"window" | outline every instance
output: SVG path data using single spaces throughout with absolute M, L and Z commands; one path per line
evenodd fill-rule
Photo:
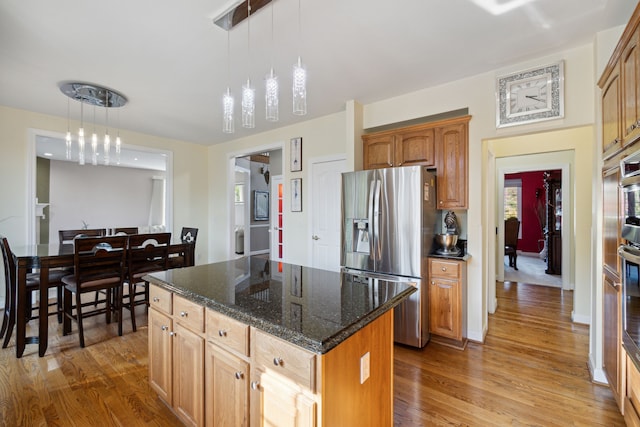
M 521 225 L 519 233 L 519 238 L 521 238 L 522 222 L 522 183 L 521 179 L 507 179 L 504 184 L 504 218 L 506 219 L 510 217 L 516 217 L 521 220 Z
M 240 183 L 239 183 L 235 185 L 235 203 L 238 204 L 244 203 L 244 184 Z

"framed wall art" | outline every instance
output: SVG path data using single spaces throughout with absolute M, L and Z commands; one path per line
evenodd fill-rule
M 291 139 L 290 144 L 290 171 L 293 172 L 302 171 L 302 137 L 299 137 Z
M 261 220 L 269 220 L 269 191 L 260 191 L 256 190 L 254 193 L 254 220 L 258 221 Z
M 291 179 L 291 212 L 302 212 L 302 178 Z

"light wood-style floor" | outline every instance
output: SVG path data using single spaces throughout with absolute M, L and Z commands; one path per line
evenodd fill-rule
M 623 426 L 624 422 L 607 387 L 591 383 L 587 367 L 588 327 L 570 323 L 572 293 L 554 288 L 508 283 L 498 285 L 499 310 L 489 318 L 489 331 L 485 344 L 469 343 L 464 352 L 431 343 L 421 350 L 396 345 L 395 366 L 395 426 L 459 425 L 478 426 Z M 102 317 L 89 319 L 85 325 L 86 349 L 79 349 L 77 333 L 63 338 L 53 316 L 49 322 L 51 342 L 44 358 L 37 357 L 37 345 L 28 345 L 23 359 L 16 359 L 14 339 L 7 349 L 0 350 L 0 426 L 173 426 L 181 424 L 150 389 L 147 382 L 147 331 L 144 316 L 141 312 L 138 316 L 138 332 L 132 334 L 129 319 L 125 314 L 124 337 L 117 337 L 115 323 L 105 329 Z

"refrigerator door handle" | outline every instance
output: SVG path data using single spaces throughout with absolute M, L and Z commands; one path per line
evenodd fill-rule
M 381 180 L 375 180 L 374 204 L 373 211 L 373 223 L 374 243 L 375 259 L 378 260 L 381 258 L 381 249 L 382 251 L 380 240 L 380 204 Z
M 374 206 L 373 200 L 376 189 L 376 180 L 369 182 L 369 217 L 368 226 L 366 232 L 369 233 L 369 250 L 369 257 L 375 259 L 375 247 L 373 246 L 375 238 L 374 234 L 373 223 L 373 204 Z

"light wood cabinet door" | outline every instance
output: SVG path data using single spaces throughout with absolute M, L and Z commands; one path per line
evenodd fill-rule
M 622 121 L 623 145 L 626 145 L 636 139 L 640 134 L 640 49 L 638 32 L 640 30 L 636 30 L 623 52 L 620 61 L 621 65 L 622 93 Z
M 211 343 L 207 343 L 205 367 L 205 374 L 206 380 L 205 393 L 207 397 L 206 414 L 206 425 L 210 427 L 244 427 L 249 426 L 249 382 L 250 376 L 249 363 Z
M 621 189 L 619 185 L 620 177 L 620 169 L 615 164 L 612 168 L 603 172 L 603 260 L 604 266 L 620 277 L 620 265 L 618 253 L 618 248 L 621 243 L 621 226 L 622 198 Z
M 173 354 L 173 406 L 175 411 L 185 424 L 192 426 L 204 426 L 204 407 L 203 403 L 204 393 L 204 339 L 200 336 L 176 323 L 174 327 Z
M 468 123 L 459 123 L 450 125 L 436 129 L 437 186 L 437 205 L 439 209 L 466 209 L 468 204 L 467 197 L 467 192 L 468 184 L 467 180 L 468 170 L 468 137 L 467 133 L 468 127 Z
M 602 88 L 602 114 L 603 120 L 602 127 L 603 159 L 608 158 L 620 149 L 622 144 L 621 129 L 622 120 L 621 105 L 620 70 L 620 67 L 618 64 L 614 69 Z
M 620 283 L 616 279 L 603 273 L 603 369 L 615 398 L 620 407 L 621 402 L 620 398 L 622 394 L 621 385 L 620 355 L 621 343 L 621 312 Z
M 251 399 L 252 427 L 315 427 L 317 423 L 317 402 L 305 394 L 299 386 L 275 374 L 271 374 L 260 370 L 255 370 L 252 375 L 252 388 Z
M 394 166 L 394 157 L 395 151 L 394 136 L 389 134 L 379 135 L 363 135 L 363 169 L 369 169 L 384 168 Z
M 400 133 L 395 136 L 395 166 L 410 166 L 414 165 L 431 166 L 435 166 L 435 134 L 434 129 L 426 129 L 417 131 Z
M 172 341 L 171 333 L 173 325 L 170 317 L 152 308 L 150 308 L 148 316 L 149 316 L 148 327 L 149 331 L 148 335 L 149 357 L 149 381 L 151 386 L 166 403 L 172 406 L 172 368 L 173 364 Z
M 458 315 L 459 311 L 458 306 L 460 285 L 458 281 L 449 280 L 438 278 L 431 278 L 429 286 L 430 322 L 430 332 L 438 335 L 456 340 L 461 340 L 461 330 Z

